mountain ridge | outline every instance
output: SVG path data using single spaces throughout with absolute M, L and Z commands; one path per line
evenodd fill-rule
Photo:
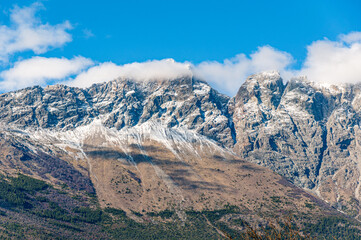
M 337 214 L 315 195 L 346 214 L 358 218 L 360 211 L 359 207 L 361 170 L 357 155 L 361 152 L 358 143 L 361 106 L 358 101 L 361 95 L 359 84 L 327 88 L 313 83 L 304 78 L 293 79 L 285 84 L 277 71 L 251 75 L 240 88 L 235 97 L 231 98 L 219 93 L 203 81 L 188 77 L 164 81 L 139 82 L 126 79 L 119 79 L 82 89 L 59 85 L 42 87 L 33 87 L 0 95 L 0 128 L 5 140 L 2 144 L 2 174 L 16 175 L 19 171 L 59 186 L 66 185 L 72 187 L 80 183 L 82 191 L 95 192 L 102 208 L 111 207 L 125 210 L 133 219 L 145 221 L 133 212 L 156 212 L 174 209 L 182 222 L 187 218 L 186 212 L 192 210 L 221 209 L 227 206 L 236 206 L 255 218 L 259 219 L 252 211 L 279 216 L 283 212 L 291 211 L 305 214 L 314 209 L 320 215 Z M 281 204 L 276 211 L 272 202 Z M 57 173 L 57 167 L 68 169 Z M 293 186 L 287 179 L 303 190 Z

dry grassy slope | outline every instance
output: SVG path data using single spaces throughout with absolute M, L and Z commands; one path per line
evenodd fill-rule
M 85 163 L 82 161 L 77 161 L 72 164 L 73 158 L 64 154 L 60 149 L 47 147 L 34 139 L 25 132 L 9 131 L 0 130 L 0 175 L 9 176 L 15 176 L 19 173 L 22 173 L 38 179 L 43 180 L 55 186 L 68 186 L 70 190 L 75 193 L 79 191 L 85 191 L 90 193 L 94 193 L 94 189 L 89 178 Z M 83 164 L 85 167 L 81 167 Z
M 158 211 L 168 209 L 193 209 L 198 210 L 223 208 L 226 204 L 235 205 L 251 212 L 266 211 L 272 211 L 305 210 L 305 202 L 313 203 L 315 199 L 300 189 L 291 185 L 280 176 L 265 168 L 244 161 L 228 153 L 224 153 L 211 149 L 203 149 L 198 156 L 190 151 L 184 153 L 185 157 L 180 159 L 159 143 L 152 141 L 143 143 L 141 150 L 136 146 L 129 146 L 130 154 L 137 166 L 126 161 L 126 154 L 120 149 L 116 147 L 98 147 L 90 144 L 84 149 L 90 160 L 93 172 L 92 177 L 100 202 L 105 206 L 109 206 L 141 212 L 146 211 Z
M 81 143 L 81 151 L 87 160 L 87 166 L 99 199 L 102 206 L 110 206 L 123 209 L 129 212 L 133 211 L 140 212 L 159 211 L 167 209 L 176 209 L 181 216 L 182 210 L 190 210 L 219 209 L 227 205 L 237 205 L 248 214 L 262 212 L 271 214 L 292 211 L 309 212 L 328 211 L 323 203 L 299 188 L 292 185 L 279 175 L 263 167 L 244 161 L 229 151 L 218 146 L 207 138 L 187 132 L 161 131 L 155 126 L 137 129 L 125 132 L 117 132 L 101 126 L 91 126 L 87 129 L 81 129 L 81 134 L 76 134 Z M 80 155 L 79 148 L 72 148 L 71 153 Z M 316 208 L 311 210 L 309 203 Z
M 271 215 L 286 214 L 290 211 L 296 212 L 325 214 L 333 212 L 323 202 L 288 182 L 281 176 L 268 169 L 252 163 L 246 162 L 207 138 L 186 130 L 169 130 L 159 129 L 157 125 L 147 125 L 125 131 L 118 131 L 104 127 L 100 124 L 93 124 L 73 131 L 56 133 L 43 131 L 27 132 L 3 132 L 1 156 L 2 171 L 9 173 L 22 172 L 58 185 L 65 183 L 71 188 L 90 190 L 94 185 L 101 207 L 109 206 L 123 209 L 129 213 L 159 211 L 168 209 L 175 210 L 182 219 L 185 210 L 221 209 L 228 205 L 240 206 L 245 215 Z M 24 160 L 24 156 L 28 156 L 30 160 Z M 10 161 L 7 156 L 13 156 Z

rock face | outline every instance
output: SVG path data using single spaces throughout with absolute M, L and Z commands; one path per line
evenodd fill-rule
M 270 216 L 280 215 L 284 212 L 302 212 L 307 215 L 311 210 L 310 206 L 320 214 L 335 214 L 335 211 L 313 196 L 288 182 L 285 178 L 264 167 L 246 161 L 227 149 L 233 147 L 236 137 L 232 119 L 227 110 L 229 98 L 216 92 L 204 82 L 189 78 L 183 78 L 170 81 L 141 83 L 128 80 L 118 80 L 93 86 L 84 90 L 62 86 L 52 86 L 44 89 L 35 87 L 1 95 L 0 105 L 1 115 L 0 135 L 5 139 L 0 142 L 0 174 L 14 174 L 19 171 L 47 181 L 55 185 L 66 185 L 75 191 L 85 190 L 91 193 L 93 186 L 101 206 L 119 208 L 129 212 L 149 212 L 174 209 L 182 221 L 186 220 L 185 212 L 191 210 L 220 209 L 230 206 L 238 206 L 249 218 L 259 217 L 260 213 Z M 281 202 L 283 206 L 274 205 Z
M 286 177 L 301 187 L 312 190 L 325 200 L 332 203 L 352 215 L 358 216 L 360 195 L 360 152 L 359 148 L 360 94 L 360 86 L 356 85 L 332 86 L 322 86 L 308 81 L 304 78 L 292 79 L 285 85 L 277 72 L 268 72 L 250 76 L 245 82 L 237 94 L 229 103 L 229 115 L 232 115 L 237 137 L 233 150 L 248 160 L 270 168 Z
M 278 73 L 273 73 L 265 73 L 249 77 L 236 95 L 230 102 L 230 113 L 233 117 L 234 122 L 237 135 L 237 142 L 234 147 L 235 151 L 251 161 L 267 166 L 280 173 L 286 176 L 297 184 L 310 189 L 314 188 L 316 183 L 326 146 L 325 138 L 326 130 L 322 123 L 324 119 L 323 113 L 324 101 L 323 95 L 317 91 L 305 81 L 299 80 L 291 80 L 285 87 Z
M 44 89 L 38 86 L 0 95 L 0 116 L 1 122 L 18 126 L 47 129 L 60 129 L 67 130 L 91 123 L 96 118 L 100 118 L 105 126 L 121 129 L 125 127 L 132 127 L 150 121 L 160 122 L 165 127 L 184 127 L 206 136 L 226 146 L 232 146 L 234 142 L 228 116 L 225 110 L 229 97 L 221 94 L 214 90 L 205 82 L 186 77 L 169 81 L 155 81 L 142 83 L 124 79 L 96 85 L 86 89 L 73 88 L 61 85 L 49 86 Z
M 136 156 L 146 156 L 158 159 L 159 149 L 166 148 L 164 154 L 173 159 L 184 159 L 188 153 L 190 160 L 195 159 L 192 154 L 197 153 L 200 159 L 210 157 L 204 151 L 216 151 L 218 155 L 225 151 L 233 156 L 229 151 L 234 151 L 236 159 L 242 158 L 274 170 L 299 186 L 309 190 L 352 216 L 358 216 L 361 185 L 361 162 L 360 133 L 361 87 L 357 85 L 327 86 L 315 84 L 304 78 L 295 78 L 285 84 L 277 72 L 264 72 L 249 77 L 241 87 L 235 97 L 230 98 L 217 92 L 205 82 L 188 77 L 165 81 L 136 82 L 129 79 L 120 79 L 82 89 L 57 85 L 44 88 L 34 87 L 0 95 L 0 119 L 4 129 L 15 128 L 23 131 L 38 142 L 46 145 L 50 151 L 56 151 L 69 159 L 83 156 L 83 167 L 87 166 L 91 172 L 91 166 L 99 165 L 99 153 L 94 142 L 111 151 L 106 154 L 103 148 L 101 156 L 111 156 L 129 161 L 134 157 L 129 151 L 136 152 Z M 83 133 L 91 130 L 84 130 L 96 122 L 102 126 L 93 139 Z M 217 145 L 221 150 L 202 148 L 202 141 Z M 136 175 L 128 174 L 131 179 L 135 179 L 133 192 L 137 193 L 137 179 L 143 179 Z M 122 133 L 122 139 L 112 138 L 108 130 Z M 142 152 L 144 148 L 151 149 L 152 142 L 154 146 L 163 146 L 146 153 Z M 124 166 L 120 172 L 126 173 L 138 171 Z M 114 153 L 116 142 L 127 149 L 118 149 Z M 168 174 L 164 175 L 160 172 L 159 179 L 168 179 Z M 194 167 L 190 174 L 191 178 L 196 178 Z M 99 176 L 101 168 L 93 167 Z M 105 199 L 108 192 L 104 187 L 103 194 Z M 91 179 L 97 190 L 96 178 Z M 141 172 L 155 171 L 144 168 Z M 104 169 L 113 165 L 101 165 Z M 117 197 L 115 192 L 109 199 Z M 176 189 L 171 183 L 168 188 Z M 167 180 L 161 183 L 167 185 Z

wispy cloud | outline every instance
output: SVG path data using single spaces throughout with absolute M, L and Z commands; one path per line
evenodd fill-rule
M 94 37 L 95 36 L 91 30 L 87 29 L 84 29 L 82 30 L 84 38 L 88 39 Z
M 70 76 L 75 74 L 79 74 L 83 70 L 87 68 L 93 64 L 92 60 L 82 57 L 74 57 L 73 59 L 59 58 L 32 57 L 34 58 L 16 62 L 14 66 L 8 70 L 4 71 L 0 73 L 0 77 L 4 80 L 0 82 L 0 89 L 4 91 L 8 91 L 35 85 L 45 85 L 49 81 L 55 80 L 57 81 L 61 81 Z
M 71 41 L 72 37 L 67 31 L 72 28 L 71 24 L 67 21 L 56 25 L 51 25 L 48 23 L 42 23 L 40 19 L 36 16 L 36 12 L 40 10 L 43 6 L 41 3 L 37 2 L 28 7 L 21 8 L 17 6 L 11 10 L 10 19 L 11 24 L 8 26 L 4 25 L 0 25 L 0 62 L 7 62 L 10 55 L 16 53 L 30 50 L 37 54 L 40 54 L 48 51 L 49 49 L 63 46 L 66 43 Z

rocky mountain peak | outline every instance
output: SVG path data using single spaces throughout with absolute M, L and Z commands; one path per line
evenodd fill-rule
M 156 81 L 137 81 L 130 79 L 118 79 L 100 84 L 96 84 L 86 89 L 75 88 L 62 85 L 49 86 L 45 88 L 37 87 L 29 88 L 0 95 L 0 117 L 4 123 L 19 125 L 21 127 L 36 127 L 67 130 L 91 123 L 95 118 L 100 118 L 105 126 L 118 129 L 139 125 L 149 121 L 155 121 L 160 123 L 165 127 L 185 127 L 207 136 L 218 141 L 222 144 L 229 145 L 233 143 L 229 122 L 225 109 L 230 98 L 219 93 L 210 87 L 206 82 L 186 76 L 177 79 Z M 216 130 L 220 134 L 215 134 Z
M 277 108 L 285 87 L 282 79 L 279 72 L 275 71 L 270 71 L 268 72 L 264 72 L 257 74 L 252 75 L 246 79 L 245 83 L 241 86 L 238 92 L 235 97 L 235 102 L 242 102 L 244 104 L 250 101 L 254 101 L 258 104 L 263 104 L 269 108 L 273 109 Z

